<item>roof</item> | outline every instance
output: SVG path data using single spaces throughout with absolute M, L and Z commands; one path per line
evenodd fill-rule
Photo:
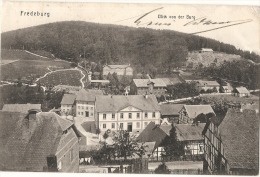
M 62 97 L 61 105 L 67 104 L 65 105 L 70 105 L 74 104 L 76 97 L 76 95 L 74 94 L 64 94 L 63 99 Z
M 79 101 L 93 101 L 91 102 L 95 101 L 96 96 L 99 95 L 103 95 L 103 91 L 102 90 L 98 90 L 90 89 L 87 90 L 83 88 L 83 89 L 80 90 L 76 95 L 76 100 Z
M 161 106 L 160 104 L 161 114 L 162 116 L 167 115 L 179 115 L 179 111 L 181 110 L 184 105 L 185 104 L 162 104 Z
M 158 125 L 157 126 L 154 122 L 150 122 L 147 126 L 139 135 L 136 140 L 140 142 L 155 142 L 154 148 L 153 150 L 160 146 L 163 142 L 167 135 L 164 131 L 160 129 Z
M 219 127 L 220 134 L 221 138 L 224 148 L 225 156 L 231 169 L 233 168 L 252 169 L 259 169 L 259 117 L 257 116 L 255 111 L 251 110 L 244 110 L 242 113 L 238 110 L 233 109 L 229 109 L 225 117 L 221 123 Z
M 213 113 L 215 114 L 211 106 L 209 105 L 184 105 L 184 109 L 185 109 L 189 118 L 194 118 L 200 114 L 202 113 L 204 114 Z
M 248 93 L 246 94 L 250 93 L 245 87 L 237 87 L 236 89 L 238 93 Z
M 174 85 L 179 83 L 183 83 L 182 82 L 179 76 L 175 77 L 169 78 L 159 78 L 162 79 L 165 84 L 168 85 Z
M 84 129 L 87 133 L 88 132 L 96 134 L 96 126 L 95 121 L 88 121 L 81 124 L 81 125 Z
M 127 95 L 129 96 L 121 95 L 115 95 L 111 96 L 105 95 L 99 95 L 97 96 L 96 97 L 96 111 L 99 112 L 116 112 L 121 110 L 129 106 L 132 106 L 138 109 L 145 111 L 159 111 L 160 109 L 156 97 L 153 95 L 148 95 L 146 99 L 145 96 L 141 95 Z
M 166 85 L 162 79 L 158 78 L 156 79 L 133 79 L 134 84 L 135 82 L 136 87 L 148 87 L 148 83 L 152 82 L 154 83 L 154 87 L 166 87 Z
M 175 125 L 176 129 L 177 139 L 180 141 L 188 141 L 203 140 L 202 132 L 206 124 L 207 123 L 200 123 L 196 125 L 190 124 L 177 124 Z
M 130 67 L 130 65 L 106 65 L 103 67 L 107 67 L 113 69 L 124 69 L 128 67 Z
M 202 48 L 201 51 L 213 52 L 212 51 L 214 50 L 210 48 Z
M 0 156 L 0 170 L 19 171 L 43 171 L 43 167 L 47 167 L 47 161 L 46 157 L 51 155 L 55 155 L 64 131 L 73 126 L 73 123 L 67 120 L 62 119 L 60 116 L 53 112 L 44 112 L 36 113 L 36 117 L 35 124 L 30 124 L 30 129 L 25 125 L 29 117 L 25 114 L 21 113 L 13 112 L 0 111 L 0 117 L 1 133 Z
M 201 84 L 203 86 L 216 86 L 217 87 L 221 85 L 216 81 L 210 81 L 202 80 L 198 80 L 196 81 L 200 83 L 198 84 Z
M 27 113 L 28 113 L 28 111 L 32 109 L 36 109 L 41 110 L 41 104 L 31 104 L 27 103 L 29 104 L 4 104 L 2 111 L 18 112 Z

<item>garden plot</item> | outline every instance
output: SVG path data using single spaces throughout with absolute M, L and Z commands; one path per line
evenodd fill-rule
M 37 83 L 39 83 L 43 86 L 50 86 L 63 85 L 78 86 L 82 86 L 82 84 L 81 80 L 85 77 L 81 72 L 80 70 L 74 69 L 67 69 L 69 70 L 64 70 L 51 72 L 47 74 L 43 77 L 38 80 Z

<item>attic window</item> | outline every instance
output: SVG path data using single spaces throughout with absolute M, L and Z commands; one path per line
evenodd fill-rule
M 68 132 L 68 130 L 66 130 L 65 129 L 64 134 L 67 134 Z

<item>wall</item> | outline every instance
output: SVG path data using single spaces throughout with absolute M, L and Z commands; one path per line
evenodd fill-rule
M 73 105 L 68 105 L 65 104 L 61 105 L 61 112 L 66 114 L 67 115 L 71 113 L 72 111 L 72 109 Z
M 76 104 L 76 117 L 89 118 L 94 118 L 95 104 L 94 102 L 87 102 L 77 101 Z M 86 113 L 87 111 L 89 115 L 87 116 L 86 117 Z
M 79 147 L 78 138 L 73 129 L 71 128 L 69 128 L 67 132 L 63 134 L 60 140 L 60 142 L 56 152 L 57 161 L 58 171 L 61 172 L 79 172 Z

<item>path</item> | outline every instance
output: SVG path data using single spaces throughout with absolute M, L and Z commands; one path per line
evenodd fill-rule
M 39 57 L 47 59 L 51 59 L 50 58 L 43 56 L 30 52 L 26 50 L 24 50 L 25 52 L 33 55 Z

